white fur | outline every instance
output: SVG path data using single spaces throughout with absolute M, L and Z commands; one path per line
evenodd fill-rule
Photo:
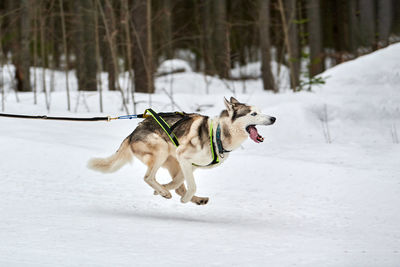
M 125 139 L 116 153 L 106 158 L 93 158 L 88 161 L 87 167 L 93 170 L 98 171 L 104 173 L 110 173 L 114 172 L 118 170 L 124 165 L 127 163 L 132 161 L 132 158 L 133 154 L 130 148 L 128 139 Z

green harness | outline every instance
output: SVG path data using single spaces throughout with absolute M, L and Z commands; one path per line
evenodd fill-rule
M 177 147 L 180 145 L 177 137 L 176 136 L 173 131 L 180 123 L 189 118 L 190 117 L 185 114 L 180 112 L 172 113 L 173 114 L 178 114 L 183 116 L 183 118 L 170 127 L 166 121 L 157 113 L 153 110 L 151 109 L 146 109 L 144 113 L 143 112 L 143 117 L 146 117 L 146 113 L 149 113 L 153 118 L 160 126 L 168 136 L 174 145 Z M 219 159 L 218 154 L 215 148 L 214 140 L 213 135 L 213 124 L 211 120 L 210 125 L 210 145 L 213 158 L 212 162 L 209 164 L 204 166 L 191 163 L 195 166 L 200 167 L 204 167 L 216 164 L 220 162 Z

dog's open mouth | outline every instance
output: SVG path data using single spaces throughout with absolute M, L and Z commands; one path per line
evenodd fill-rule
M 250 125 L 246 127 L 246 131 L 248 132 L 250 137 L 254 142 L 259 143 L 264 141 L 264 138 L 260 135 L 259 135 L 257 130 L 255 126 L 256 125 Z

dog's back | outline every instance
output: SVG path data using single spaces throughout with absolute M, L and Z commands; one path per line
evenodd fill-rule
M 171 127 L 173 127 L 173 132 L 178 138 L 182 137 L 189 132 L 195 119 L 203 118 L 205 121 L 209 118 L 207 116 L 203 116 L 199 114 L 193 113 L 183 113 L 181 114 L 173 114 L 166 116 L 162 116 L 163 120 Z M 131 144 L 136 142 L 145 140 L 149 135 L 156 134 L 161 137 L 167 142 L 171 142 L 168 136 L 164 130 L 160 126 L 152 117 L 148 117 L 140 123 L 136 129 L 128 136 Z
M 172 143 L 169 137 L 161 127 L 151 116 L 142 121 L 128 137 L 124 140 L 116 153 L 106 158 L 92 158 L 88 163 L 89 168 L 100 172 L 107 173 L 115 172 L 127 163 L 131 161 L 134 154 L 137 157 L 147 165 L 146 155 L 150 155 L 158 151 L 162 147 L 166 147 L 169 151 L 168 147 L 173 147 Z M 172 127 L 174 127 L 174 133 L 178 139 L 184 137 L 190 130 L 195 120 L 200 120 L 202 121 L 197 132 L 200 138 L 207 140 L 207 123 L 208 117 L 193 113 L 189 114 L 185 113 L 176 113 L 161 117 Z

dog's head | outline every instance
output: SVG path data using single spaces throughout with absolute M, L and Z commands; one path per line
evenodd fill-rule
M 229 117 L 232 128 L 244 135 L 248 135 L 254 142 L 259 143 L 264 141 L 264 139 L 258 132 L 256 126 L 259 125 L 273 125 L 277 118 L 263 114 L 257 107 L 251 106 L 241 103 L 233 97 L 231 97 L 229 102 L 225 97 L 224 102 L 227 109 L 220 115 Z

